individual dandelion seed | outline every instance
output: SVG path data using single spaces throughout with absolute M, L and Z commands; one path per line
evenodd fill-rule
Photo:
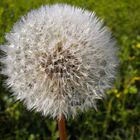
M 116 72 L 116 68 L 118 64 L 116 53 L 115 41 L 112 36 L 108 28 L 103 26 L 103 22 L 96 17 L 95 13 L 68 5 L 58 4 L 50 6 L 43 6 L 37 10 L 33 10 L 23 17 L 14 25 L 10 33 L 6 34 L 7 43 L 0 47 L 5 53 L 7 55 L 0 60 L 5 64 L 5 68 L 3 68 L 2 73 L 8 76 L 6 83 L 12 90 L 17 100 L 22 100 L 29 110 L 34 110 L 40 112 L 45 116 L 49 115 L 51 117 L 60 119 L 64 115 L 66 119 L 71 116 L 75 117 L 77 114 L 77 110 L 83 111 L 92 107 L 96 109 L 96 100 L 101 99 L 105 96 L 105 91 L 112 86 L 112 82 L 115 77 Z

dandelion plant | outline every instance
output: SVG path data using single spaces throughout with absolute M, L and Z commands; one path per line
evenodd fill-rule
M 90 108 L 96 108 L 96 101 L 105 97 L 106 90 L 110 88 L 115 77 L 116 72 L 116 68 L 118 64 L 116 53 L 117 51 L 116 46 L 115 48 L 116 43 L 111 33 L 107 27 L 105 27 L 103 22 L 92 12 L 64 4 L 57 4 L 49 6 L 43 6 L 39 9 L 30 11 L 27 15 L 22 17 L 17 23 L 15 23 L 12 29 L 5 37 L 7 41 L 5 44 L 0 46 L 0 49 L 6 54 L 1 60 L 5 65 L 1 73 L 8 76 L 6 83 L 11 89 L 16 99 L 23 102 L 26 106 L 28 110 L 34 110 L 41 113 L 45 116 L 49 116 L 58 120 L 61 140 L 65 140 L 66 138 L 64 122 L 64 118 L 75 117 L 79 111 L 83 112 Z

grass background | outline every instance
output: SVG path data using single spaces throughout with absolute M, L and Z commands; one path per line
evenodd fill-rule
M 67 121 L 67 131 L 69 140 L 140 140 L 140 68 L 140 4 L 139 0 L 71 0 L 0 0 L 0 44 L 3 44 L 5 41 L 4 36 L 6 32 L 9 32 L 13 25 L 20 17 L 28 12 L 32 9 L 34 9 L 46 4 L 61 3 L 66 3 L 77 6 L 87 9 L 91 11 L 95 11 L 98 16 L 104 20 L 106 25 L 111 29 L 113 34 L 117 40 L 120 50 L 119 56 L 120 60 L 120 69 L 115 85 L 112 90 L 108 91 L 108 96 L 106 100 L 102 102 L 100 101 L 98 105 L 99 111 L 97 112 L 92 109 L 85 113 L 81 114 L 74 120 L 71 119 Z M 1 74 L 0 79 L 0 140 L 57 140 L 58 138 L 57 125 L 56 121 L 50 120 L 52 119 L 42 117 L 41 115 L 36 113 L 27 111 L 21 103 L 17 102 L 15 103 L 13 99 L 9 90 L 2 86 L 2 84 L 5 78 Z

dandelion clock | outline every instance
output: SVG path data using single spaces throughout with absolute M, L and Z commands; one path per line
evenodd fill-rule
M 65 140 L 66 138 L 65 133 L 64 118 L 75 117 L 80 110 L 82 112 L 90 108 L 96 108 L 96 101 L 103 98 L 105 95 L 105 91 L 111 87 L 116 73 L 116 67 L 118 64 L 116 53 L 115 42 L 108 28 L 103 26 L 103 22 L 98 19 L 94 13 L 82 9 L 61 4 L 58 4 L 50 6 L 43 6 L 37 10 L 33 10 L 19 20 L 13 27 L 9 34 L 8 32 L 5 37 L 7 41 L 4 45 L 0 45 L 0 49 L 6 54 L 0 61 L 5 65 L 1 73 L 8 76 L 6 83 L 11 89 L 16 99 L 22 101 L 26 106 L 28 110 L 33 110 L 41 113 L 45 116 L 49 116 L 58 120 L 61 140 Z

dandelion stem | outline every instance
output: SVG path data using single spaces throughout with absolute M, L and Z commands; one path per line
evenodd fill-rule
M 64 115 L 62 115 L 60 119 L 59 118 L 58 122 L 59 136 L 60 140 L 67 140 L 67 139 L 66 136 L 67 138 L 66 133 L 65 120 Z

